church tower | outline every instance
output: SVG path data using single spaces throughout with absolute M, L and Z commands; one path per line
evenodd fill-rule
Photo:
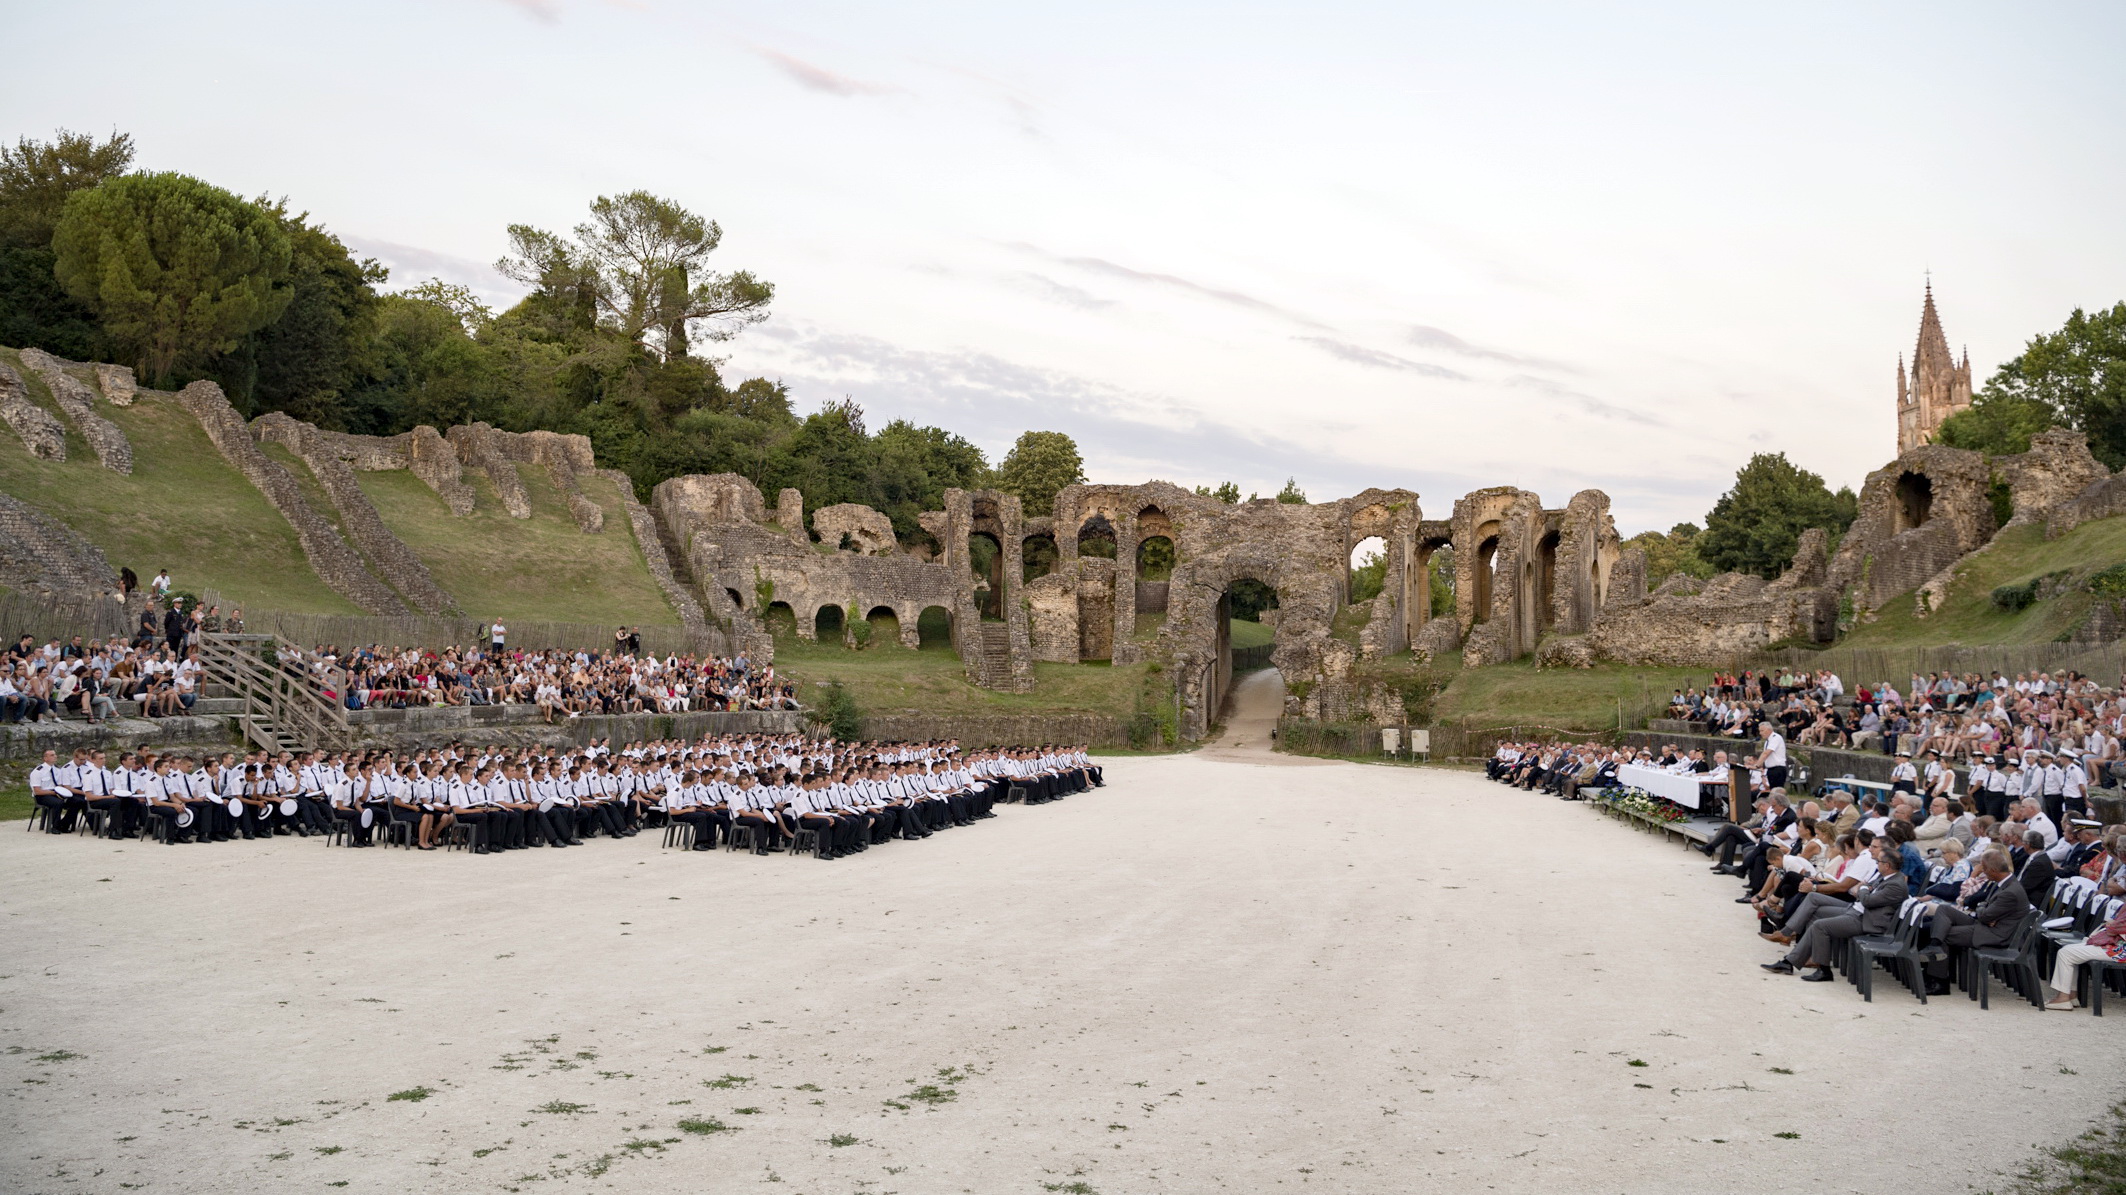
M 1904 360 L 1900 355 L 1897 377 L 1898 451 L 1900 455 L 1931 442 L 1941 423 L 1950 415 L 1968 408 L 1972 401 L 1971 378 L 1968 349 L 1960 363 L 1953 357 L 1941 325 L 1929 282 L 1926 289 L 1917 344 L 1908 383 Z

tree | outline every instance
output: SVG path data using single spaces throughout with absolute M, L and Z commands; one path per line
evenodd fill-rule
M 2025 395 L 1997 391 L 1990 384 L 1974 398 L 1971 407 L 1950 416 L 1939 427 L 1934 438 L 1936 442 L 1947 446 L 1995 455 L 2011 455 L 2028 451 L 2031 437 L 2060 424 L 2060 413 L 2044 401 Z
M 386 281 L 389 273 L 372 258 L 357 262 L 339 238 L 309 221 L 308 213 L 289 217 L 285 203 L 259 203 L 279 220 L 291 246 L 290 298 L 279 318 L 248 335 L 236 348 L 216 362 L 212 371 L 237 407 L 248 415 L 277 410 L 332 430 L 352 431 L 341 397 L 358 387 L 373 356 L 379 300 L 375 287 Z
M 1029 516 L 1052 515 L 1055 495 L 1066 486 L 1084 482 L 1082 458 L 1073 438 L 1066 433 L 1047 431 L 1027 431 L 1022 434 L 996 471 L 997 487 L 1020 498 L 1024 513 Z
M 1240 489 L 1234 482 L 1226 481 L 1215 488 L 1199 485 L 1194 488 L 1198 495 L 1215 498 L 1226 504 L 1234 504 L 1240 502 Z
M 2126 468 L 2126 301 L 2089 314 L 2077 308 L 2058 331 L 2039 335 L 2028 342 L 2023 353 L 2001 365 L 1969 412 L 1954 416 L 1943 425 L 1979 412 L 1982 403 L 2000 410 L 1973 421 L 1979 428 L 1958 428 L 1954 435 L 1974 437 L 2004 425 L 2009 433 L 1989 442 L 2015 443 L 2016 435 L 2047 417 L 2085 432 L 2092 453 L 2110 469 Z M 2026 433 L 2020 439 L 2027 449 Z
M 110 356 L 93 310 L 61 289 L 54 275 L 54 256 L 50 244 L 53 229 L 67 196 L 125 172 L 134 151 L 129 137 L 118 133 L 99 145 L 90 137 L 61 129 L 49 145 L 21 138 L 13 148 L 0 146 L 0 344 L 39 348 L 73 359 L 100 359 Z
M 572 298 L 570 308 L 580 314 L 586 305 L 593 306 L 601 323 L 627 340 L 657 350 L 666 361 L 686 357 L 699 323 L 706 340 L 728 340 L 746 327 L 766 319 L 774 287 L 743 270 L 725 274 L 707 270 L 705 263 L 721 242 L 720 226 L 669 201 L 639 190 L 615 197 L 599 196 L 591 205 L 591 219 L 575 228 L 576 243 L 525 225 L 509 226 L 514 253 L 498 261 L 497 268 L 517 281 Z
M 1696 525 L 1685 522 L 1674 525 L 1667 533 L 1647 531 L 1622 542 L 1622 548 L 1640 548 L 1646 557 L 1646 583 L 1650 589 L 1677 573 L 1704 579 L 1714 575 L 1715 569 L 1701 557 L 1699 543 L 1702 533 Z
M 244 336 L 275 321 L 294 294 L 288 283 L 291 255 L 290 239 L 270 212 L 197 179 L 174 173 L 125 175 L 68 197 L 54 232 L 55 274 L 64 289 L 96 310 L 111 340 L 134 357 L 141 375 L 157 384 L 167 384 L 175 371 L 232 349 Z
M 1354 605 L 1380 595 L 1384 587 L 1387 558 L 1385 553 L 1379 549 L 1370 549 L 1351 570 L 1349 601 Z
M 1297 486 L 1295 478 L 1289 478 L 1283 489 L 1275 496 L 1277 502 L 1284 504 L 1307 504 L 1306 494 Z
M 1848 487 L 1832 493 L 1819 475 L 1797 468 L 1782 454 L 1759 454 L 1738 471 L 1734 486 L 1717 501 L 1707 517 L 1706 530 L 1696 540 L 1698 554 L 1713 568 L 1775 578 L 1791 564 L 1801 531 L 1811 527 L 1826 528 L 1835 542 L 1857 516 L 1857 499 Z
M 11 246 L 48 247 L 68 196 L 124 174 L 135 152 L 129 135 L 116 133 L 99 145 L 93 137 L 60 129 L 49 144 L 20 139 L 13 148 L 0 147 L 0 241 Z

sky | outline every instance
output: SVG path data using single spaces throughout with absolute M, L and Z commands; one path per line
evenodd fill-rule
M 1315 501 L 1404 486 L 1438 519 L 1469 489 L 1516 484 L 1558 507 L 1585 487 L 1607 491 L 1623 534 L 1701 518 L 1751 453 L 1774 452 L 1853 488 L 1895 455 L 1894 385 L 1931 276 L 1947 334 L 1980 379 L 2070 312 L 2126 300 L 2126 4 L 1845 4 L 1083 3 L 1067 6 L 636 0 L 435 0 L 355 4 L 0 2 L 0 31 L 22 47 L 0 79 L 0 138 L 119 129 L 134 135 L 140 168 L 186 171 L 242 194 L 280 195 L 392 269 L 392 288 L 442 276 L 506 304 L 520 291 L 492 270 L 511 222 L 567 231 L 595 196 L 645 188 L 719 221 L 718 269 L 748 269 L 777 286 L 771 320 L 711 350 L 728 376 L 783 379 L 801 412 L 851 396 L 875 426 L 899 417 L 960 431 L 998 459 L 1027 428 L 1072 433 L 1094 482 L 1221 483 L 1268 495 L 1292 477 Z

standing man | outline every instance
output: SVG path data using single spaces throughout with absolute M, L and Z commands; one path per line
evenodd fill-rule
M 1788 768 L 1785 738 L 1777 730 L 1774 723 L 1767 720 L 1759 722 L 1760 747 L 1759 756 L 1765 772 L 1765 784 L 1772 789 L 1783 789 L 1786 783 Z
M 505 648 L 506 636 L 506 629 L 504 623 L 498 619 L 491 624 L 490 631 L 490 647 L 492 652 L 499 656 Z

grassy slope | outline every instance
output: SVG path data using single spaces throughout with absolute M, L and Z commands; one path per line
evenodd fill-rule
M 99 404 L 99 411 L 123 430 L 134 448 L 135 470 L 129 477 L 103 469 L 86 443 L 69 426 L 67 462 L 52 462 L 33 459 L 11 430 L 0 430 L 0 489 L 62 521 L 103 549 L 114 567 L 131 566 L 144 582 L 166 564 L 180 589 L 219 589 L 225 602 L 260 609 L 324 613 L 361 613 L 359 609 L 327 587 L 309 568 L 294 531 L 257 490 L 219 454 L 192 416 L 170 401 L 145 396 L 128 409 Z M 34 397 L 54 410 L 40 380 L 21 369 Z M 14 353 L 0 355 L 19 367 Z
M 472 618 L 676 625 L 679 620 L 650 576 L 617 493 L 607 478 L 582 477 L 585 492 L 606 511 L 604 530 L 588 536 L 579 530 L 543 467 L 520 469 L 534 513 L 530 520 L 511 519 L 485 476 L 467 476 L 476 493 L 476 512 L 466 518 L 455 518 L 434 491 L 408 471 L 357 472 L 357 480 L 386 523 L 425 563 L 435 579 Z
M 966 680 L 964 665 L 947 643 L 935 643 L 913 651 L 877 637 L 867 649 L 852 652 L 836 643 L 819 644 L 788 635 L 776 637 L 776 667 L 802 683 L 801 697 L 808 702 L 817 700 L 813 682 L 839 680 L 847 687 L 860 709 L 866 713 L 1019 714 L 1059 711 L 1105 713 L 1128 717 L 1145 665 L 1114 667 L 1103 664 L 1034 664 L 1036 689 L 1027 694 L 999 693 L 978 688 Z
M 2002 532 L 1989 547 L 1972 558 L 1941 608 L 1924 619 L 1917 617 L 1915 600 L 1909 595 L 1896 599 L 1875 619 L 1839 642 L 1841 646 L 1892 646 L 1958 643 L 1970 645 L 2052 642 L 2073 628 L 2088 608 L 2088 594 L 2069 593 L 2013 614 L 1997 609 L 1990 600 L 1991 590 L 2066 569 L 2085 574 L 2126 561 L 2126 516 L 2089 522 L 2056 540 L 2045 541 L 2041 527 L 2019 527 Z
M 1234 648 L 1246 648 L 1268 645 L 1274 642 L 1274 629 L 1259 622 L 1237 618 L 1229 621 L 1231 643 Z
M 1620 698 L 1628 716 L 1654 702 L 1664 703 L 1673 688 L 1705 685 L 1710 670 L 1603 665 L 1587 669 L 1558 668 L 1537 670 L 1528 660 L 1478 669 L 1456 669 L 1447 687 L 1434 702 L 1436 722 L 1466 721 L 1476 727 L 1542 725 L 1565 729 L 1594 730 L 1615 729 Z

